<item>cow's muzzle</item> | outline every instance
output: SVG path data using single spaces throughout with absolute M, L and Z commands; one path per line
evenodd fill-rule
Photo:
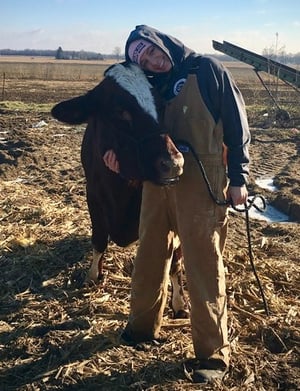
M 179 180 L 180 175 L 182 175 L 183 171 L 184 159 L 182 153 L 176 149 L 172 148 L 172 152 L 170 155 L 163 157 L 159 157 L 156 161 L 156 169 L 158 174 L 157 183 L 161 185 L 171 185 L 177 183 Z

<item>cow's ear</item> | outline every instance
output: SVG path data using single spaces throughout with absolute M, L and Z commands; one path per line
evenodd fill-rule
M 64 122 L 70 124 L 81 124 L 87 122 L 89 114 L 87 100 L 87 94 L 82 96 L 76 97 L 72 99 L 61 102 L 54 106 L 51 111 L 52 116 L 59 121 Z

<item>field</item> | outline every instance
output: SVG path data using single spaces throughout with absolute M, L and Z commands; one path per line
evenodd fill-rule
M 189 320 L 172 320 L 170 310 L 166 309 L 162 334 L 168 340 L 162 345 L 139 350 L 120 344 L 119 336 L 126 323 L 129 310 L 130 279 L 136 244 L 123 250 L 111 243 L 106 256 L 105 266 L 107 274 L 105 283 L 89 287 L 81 286 L 78 282 L 91 263 L 90 223 L 85 200 L 85 182 L 80 161 L 80 146 L 85 126 L 66 126 L 51 118 L 50 109 L 56 102 L 83 93 L 98 83 L 108 63 L 56 62 L 48 58 L 41 63 L 38 59 L 0 59 L 0 192 L 0 391 L 93 390 L 148 390 L 177 391 L 181 390 L 252 391 L 298 390 L 300 386 L 299 258 L 300 238 L 300 112 L 300 95 L 280 82 L 274 88 L 274 80 L 268 79 L 276 93 L 281 106 L 291 114 L 290 121 L 276 119 L 277 109 L 250 67 L 237 63 L 227 63 L 243 93 L 247 106 L 252 135 L 250 193 L 258 193 L 266 197 L 267 201 L 288 215 L 291 221 L 282 223 L 251 219 L 250 228 L 255 265 L 263 287 L 270 313 L 266 316 L 260 293 L 249 260 L 244 214 L 232 213 L 227 246 L 224 256 L 227 273 L 229 324 L 232 358 L 229 370 L 222 382 L 204 386 L 192 383 L 183 362 L 193 354 Z M 257 178 L 273 178 L 277 189 L 273 192 L 257 187 Z

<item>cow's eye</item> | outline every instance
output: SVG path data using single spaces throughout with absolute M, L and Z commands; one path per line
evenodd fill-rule
M 130 122 L 132 121 L 132 117 L 129 111 L 124 110 L 122 113 L 122 119 L 126 121 Z
M 130 125 L 131 127 L 132 121 L 132 117 L 131 113 L 123 108 L 119 108 L 115 110 L 112 116 L 112 120 L 115 122 L 120 123 L 120 124 L 119 126 L 123 127 L 124 126 Z M 122 122 L 124 124 L 122 125 L 121 125 Z M 126 124 L 128 125 L 125 125 Z
M 129 111 L 128 111 L 123 108 L 116 108 L 113 113 L 112 118 L 123 121 L 130 122 L 131 122 L 132 118 L 132 117 Z

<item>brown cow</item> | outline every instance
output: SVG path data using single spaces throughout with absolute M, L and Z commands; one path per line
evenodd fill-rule
M 87 200 L 92 226 L 93 262 L 88 274 L 88 279 L 95 281 L 103 277 L 103 256 L 110 239 L 122 248 L 138 240 L 138 227 L 141 199 L 142 181 L 149 180 L 162 185 L 168 185 L 177 181 L 183 170 L 183 156 L 177 149 L 170 138 L 162 129 L 158 120 L 157 104 L 150 84 L 142 71 L 136 65 L 116 64 L 107 70 L 103 81 L 97 86 L 86 94 L 57 104 L 52 110 L 52 115 L 60 121 L 72 124 L 88 123 L 82 144 L 81 157 L 87 184 Z M 173 285 L 181 282 L 181 257 L 180 248 L 174 251 L 171 274 L 171 280 L 173 288 L 172 306 L 175 317 L 186 317 L 186 308 L 181 289 Z M 120 169 L 120 175 L 114 173 L 105 166 L 102 157 L 107 149 L 114 149 L 118 158 Z

